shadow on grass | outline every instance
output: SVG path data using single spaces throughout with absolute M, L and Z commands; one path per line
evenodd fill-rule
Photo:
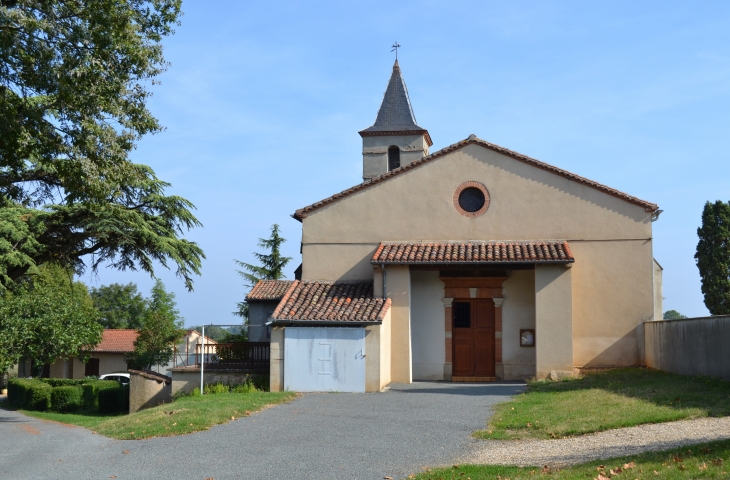
M 597 389 L 628 397 L 647 401 L 659 406 L 677 409 L 702 409 L 708 416 L 717 417 L 730 415 L 730 382 L 708 377 L 680 375 L 646 368 L 623 368 L 588 374 L 578 379 L 566 379 L 558 382 L 544 381 L 533 381 L 528 386 L 528 393 L 537 392 L 554 393 Z

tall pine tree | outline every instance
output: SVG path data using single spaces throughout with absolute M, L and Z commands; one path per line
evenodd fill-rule
M 712 315 L 723 315 L 730 314 L 730 204 L 718 200 L 714 204 L 706 202 L 702 216 L 702 225 L 697 231 L 699 240 L 695 257 L 702 281 L 702 289 L 705 304 Z
M 260 238 L 258 244 L 259 247 L 266 249 L 269 253 L 253 253 L 262 265 L 256 265 L 250 264 L 236 260 L 235 261 L 243 270 L 236 271 L 245 279 L 245 286 L 252 289 L 260 280 L 277 280 L 285 278 L 283 270 L 292 259 L 291 257 L 283 257 L 280 252 L 280 247 L 286 240 L 280 236 L 278 224 L 274 224 L 271 228 L 271 234 L 268 239 Z M 237 303 L 238 309 L 234 314 L 246 318 L 248 317 L 248 306 L 245 301 Z

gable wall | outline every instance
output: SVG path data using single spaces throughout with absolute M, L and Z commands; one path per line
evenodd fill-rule
M 636 327 L 654 315 L 651 214 L 639 206 L 476 145 L 468 146 L 311 213 L 303 221 L 303 280 L 338 280 L 373 279 L 373 271 L 368 261 L 381 241 L 551 240 L 564 239 L 569 241 L 576 260 L 572 271 L 574 360 L 576 366 L 592 366 L 641 363 L 641 339 Z M 453 193 L 465 181 L 482 181 L 490 193 L 490 206 L 485 215 L 469 219 L 457 213 L 453 205 Z

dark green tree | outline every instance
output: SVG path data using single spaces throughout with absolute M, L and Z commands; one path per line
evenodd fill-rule
M 152 290 L 148 308 L 138 336 L 135 342 L 135 349 L 127 358 L 133 368 L 144 370 L 149 370 L 155 365 L 164 365 L 172 360 L 174 353 L 174 346 L 185 334 L 183 327 L 184 319 L 180 317 L 176 305 L 174 293 L 166 291 L 163 283 L 158 279 Z
M 128 156 L 142 137 L 163 130 L 147 108 L 151 85 L 166 67 L 161 40 L 172 33 L 180 15 L 180 0 L 72 0 L 0 0 L 0 291 L 38 271 L 38 266 L 50 262 L 82 272 L 89 267 L 95 271 L 102 263 L 120 269 L 139 269 L 154 274 L 153 262 L 173 263 L 188 289 L 192 289 L 192 274 L 199 274 L 203 253 L 198 245 L 181 237 L 185 230 L 201 225 L 191 212 L 194 206 L 183 198 L 163 193 L 169 185 L 156 177 L 151 168 L 131 162 Z
M 274 224 L 271 228 L 271 234 L 268 239 L 260 238 L 257 246 L 268 250 L 268 253 L 253 253 L 262 265 L 256 265 L 245 263 L 235 259 L 235 262 L 244 269 L 236 271 L 244 278 L 246 287 L 253 288 L 260 280 L 276 280 L 286 278 L 283 272 L 284 267 L 293 259 L 290 257 L 283 257 L 280 251 L 280 247 L 286 240 L 279 235 L 279 228 L 278 224 Z M 248 317 L 248 306 L 245 301 L 237 303 L 238 309 L 234 314 L 246 318 Z
M 140 329 L 144 320 L 147 308 L 147 301 L 137 290 L 136 284 L 132 283 L 125 285 L 115 283 L 92 289 L 90 293 L 94 305 L 100 314 L 100 320 L 104 328 L 117 329 L 129 328 L 134 329 Z
M 712 315 L 725 315 L 730 314 L 730 203 L 718 201 L 714 203 L 706 202 L 702 215 L 702 225 L 697 231 L 699 239 L 695 256 L 701 279 L 701 288 L 704 295 L 704 303 Z
M 688 318 L 688 317 L 675 310 L 668 310 L 663 313 L 663 319 L 667 320 L 682 319 Z
M 84 284 L 73 280 L 71 271 L 51 264 L 47 264 L 39 269 L 39 273 L 21 284 L 16 284 L 12 290 L 5 290 L 0 297 L 0 372 L 4 372 L 11 366 L 23 360 L 34 360 L 36 364 L 52 363 L 62 357 L 82 356 L 86 350 L 100 342 L 103 328 L 99 322 L 99 316 Z

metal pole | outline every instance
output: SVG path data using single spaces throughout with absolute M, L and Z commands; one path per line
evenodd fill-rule
M 201 357 L 200 380 L 200 390 L 201 396 L 203 393 L 203 387 L 204 371 L 205 349 L 205 327 L 203 323 L 202 328 L 202 336 L 201 353 Z

